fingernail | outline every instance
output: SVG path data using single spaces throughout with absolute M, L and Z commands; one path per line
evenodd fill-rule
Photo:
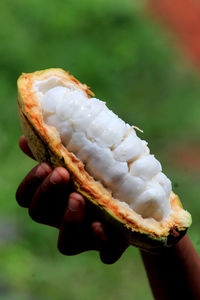
M 62 178 L 58 172 L 57 171 L 53 171 L 51 176 L 50 177 L 50 181 L 52 184 L 56 184 L 61 183 L 62 179 Z
M 47 176 L 50 172 L 51 170 L 49 166 L 47 164 L 43 163 L 40 165 L 39 165 L 36 171 L 36 177 L 40 178 L 41 179 L 42 179 Z
M 105 243 L 108 242 L 108 238 L 106 234 L 105 233 L 105 232 L 103 224 L 97 221 L 96 221 L 92 223 L 91 226 L 94 234 L 100 241 L 101 242 Z
M 74 211 L 78 211 L 82 205 L 82 202 L 78 200 L 71 198 L 69 198 L 68 206 L 69 210 Z
M 60 176 L 61 178 L 62 176 L 63 181 L 68 182 L 70 179 L 70 174 L 69 173 L 65 168 L 61 167 L 57 167 L 56 170 L 56 171 Z

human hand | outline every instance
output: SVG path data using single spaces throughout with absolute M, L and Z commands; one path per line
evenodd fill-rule
M 128 246 L 127 243 L 121 234 L 109 224 L 104 221 L 95 209 L 89 202 L 85 200 L 81 194 L 76 193 L 68 171 L 62 167 L 58 167 L 53 170 L 47 163 L 41 163 L 32 169 L 26 176 L 19 186 L 16 193 L 16 198 L 19 205 L 23 207 L 28 208 L 29 214 L 34 221 L 51 226 L 55 227 L 59 229 L 58 244 L 58 248 L 61 253 L 67 255 L 74 255 L 89 250 L 95 250 L 99 251 L 102 262 L 109 264 L 116 262 Z M 24 135 L 19 139 L 19 145 L 21 149 L 25 154 L 34 159 L 34 158 L 27 144 Z

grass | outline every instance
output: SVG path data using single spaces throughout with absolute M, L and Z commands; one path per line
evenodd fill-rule
M 164 169 L 175 184 L 174 191 L 179 193 L 185 206 L 193 214 L 193 225 L 189 234 L 196 248 L 200 254 L 199 225 L 199 176 L 191 170 L 182 170 L 167 159 L 174 142 L 195 140 L 199 139 L 199 115 L 200 109 L 199 100 L 200 96 L 199 75 L 194 73 L 180 55 L 170 36 L 157 23 L 144 13 L 142 8 L 144 1 L 138 6 L 137 1 L 105 0 L 56 1 L 22 0 L 0 0 L 0 36 L 1 40 L 0 55 L 0 103 L 1 107 L 0 128 L 0 226 L 0 263 L 1 267 L 0 288 L 0 299 L 8 300 L 27 299 L 61 300 L 68 299 L 133 299 L 152 299 L 144 269 L 137 249 L 130 247 L 119 261 L 111 266 L 102 265 L 96 252 L 89 252 L 73 257 L 64 257 L 56 250 L 57 230 L 34 223 L 28 216 L 27 211 L 17 206 L 15 199 L 15 191 L 20 181 L 35 163 L 23 155 L 18 149 L 18 139 L 21 134 L 17 113 L 16 100 L 16 79 L 23 72 L 29 72 L 50 67 L 61 67 L 68 70 L 81 81 L 92 87 L 98 97 L 106 101 L 109 107 L 127 121 L 144 129 L 143 138 L 149 141 L 150 148 L 162 162 Z

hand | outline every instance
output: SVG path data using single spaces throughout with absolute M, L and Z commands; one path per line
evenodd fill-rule
M 89 202 L 85 200 L 81 194 L 75 192 L 69 173 L 64 167 L 58 167 L 53 170 L 47 163 L 41 163 L 32 169 L 26 176 L 19 186 L 16 193 L 16 198 L 19 205 L 23 207 L 28 208 L 29 214 L 34 221 L 51 226 L 55 227 L 59 229 L 58 246 L 59 251 L 66 255 L 74 255 L 89 250 L 97 250 L 99 251 L 102 262 L 110 264 L 117 261 L 128 246 L 126 242 L 119 232 L 109 224 L 104 221 L 95 209 Z M 32 158 L 34 158 L 27 144 L 24 135 L 19 139 L 19 146 L 24 153 Z

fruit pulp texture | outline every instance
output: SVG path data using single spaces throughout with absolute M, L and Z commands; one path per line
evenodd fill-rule
M 146 141 L 141 140 L 137 135 L 133 127 L 126 123 L 110 110 L 107 107 L 105 103 L 95 98 L 88 98 L 82 90 L 69 85 L 69 87 L 60 85 L 52 86 L 47 79 L 46 87 L 38 82 L 35 86 L 36 93 L 42 107 L 44 121 L 47 125 L 54 126 L 59 133 L 63 144 L 68 150 L 73 153 L 84 163 L 86 171 L 96 180 L 101 182 L 112 193 L 113 197 L 125 203 L 144 218 L 153 218 L 158 221 L 160 221 L 167 217 L 170 211 L 170 202 L 171 182 L 162 171 L 161 164 L 150 152 Z

